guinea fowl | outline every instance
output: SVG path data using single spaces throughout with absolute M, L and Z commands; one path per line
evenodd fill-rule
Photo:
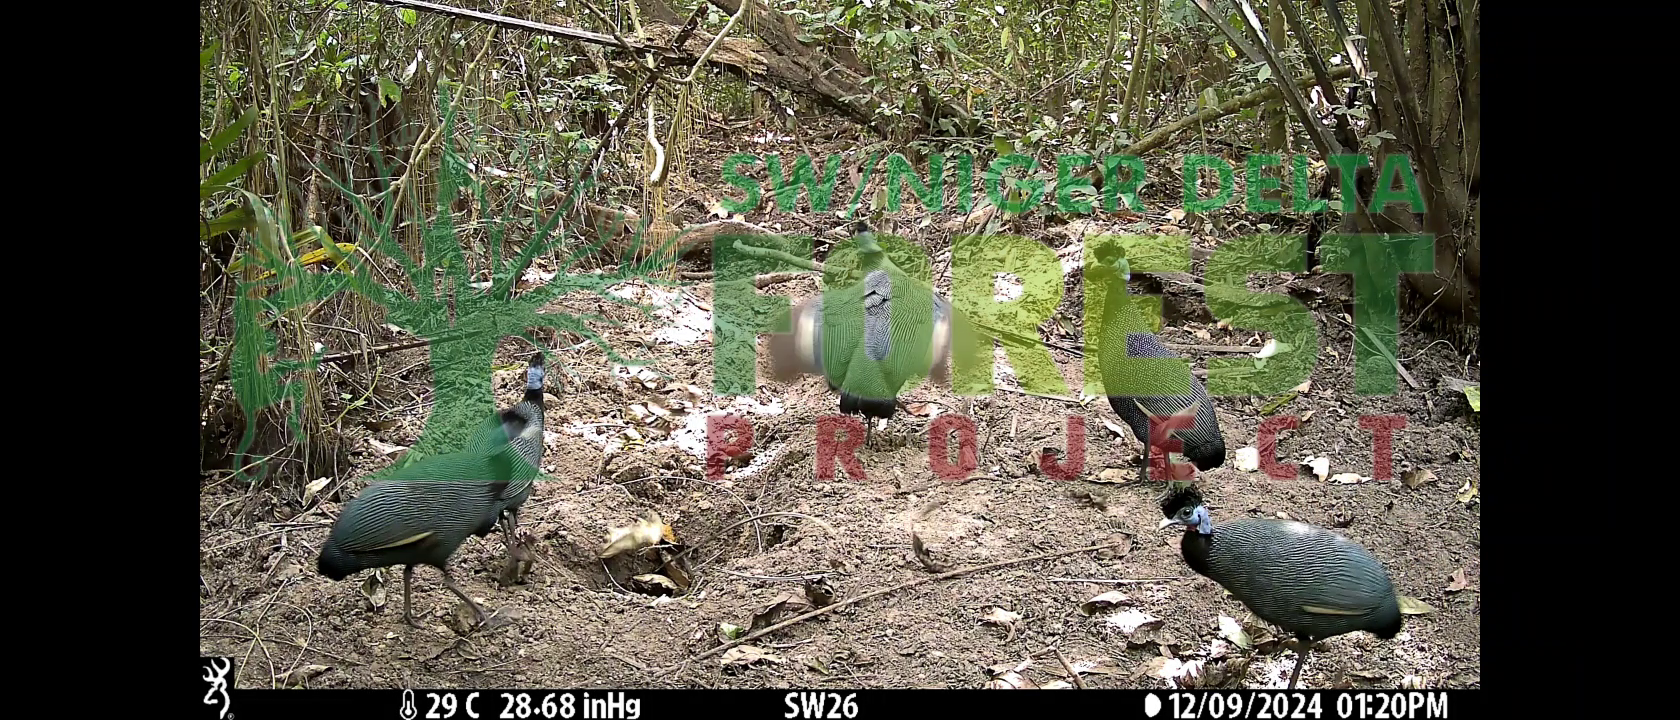
M 1107 290 L 1099 336 L 1098 365 L 1111 407 L 1144 444 L 1141 478 L 1148 481 L 1151 451 L 1151 418 L 1193 415 L 1193 426 L 1169 431 L 1181 441 L 1181 454 L 1203 473 L 1224 464 L 1225 447 L 1213 404 L 1201 382 L 1182 368 L 1136 360 L 1181 357 L 1147 329 L 1132 302 L 1124 302 L 1130 273 L 1128 260 L 1112 245 L 1095 250 L 1096 262 L 1087 269 L 1086 278 L 1093 283 L 1105 283 Z M 1116 394 L 1124 389 L 1155 390 L 1152 394 Z M 1188 395 L 1177 391 L 1187 379 Z M 1160 479 L 1179 481 L 1188 478 L 1177 476 Z
M 489 418 L 474 436 L 468 451 L 482 455 L 495 457 L 508 468 L 506 498 L 488 524 L 479 528 L 474 535 L 485 536 L 499 523 L 504 532 L 508 551 L 508 571 L 504 579 L 511 579 L 519 561 L 529 561 L 531 557 L 518 541 L 516 533 L 519 507 L 529 498 L 544 455 L 544 369 L 542 352 L 536 352 L 529 360 L 525 393 L 521 401 Z
M 874 419 L 889 419 L 897 412 L 897 397 L 907 383 L 927 376 L 940 384 L 948 381 L 954 322 L 961 321 L 949 302 L 923 283 L 891 265 L 874 234 L 865 226 L 855 235 L 863 280 L 851 286 L 829 289 L 791 309 L 789 332 L 773 333 L 769 343 L 772 378 L 785 383 L 805 374 L 824 374 L 831 390 L 840 392 L 839 408 L 842 413 L 865 416 L 866 445 L 872 437 Z
M 337 581 L 362 570 L 398 565 L 404 565 L 404 623 L 415 626 L 411 610 L 411 588 L 414 565 L 429 565 L 441 571 L 446 586 L 470 606 L 480 623 L 487 618 L 482 608 L 455 585 L 446 564 L 465 539 L 492 526 L 509 499 L 510 480 L 524 472 L 507 449 L 487 442 L 471 450 L 425 458 L 371 484 L 345 506 L 330 533 L 316 564 L 320 573 Z
M 1214 525 L 1198 491 L 1186 484 L 1170 492 L 1162 502 L 1162 529 L 1175 524 L 1186 526 L 1181 546 L 1185 562 L 1196 572 L 1217 582 L 1262 620 L 1297 635 L 1298 661 L 1288 683 L 1293 690 L 1313 641 L 1357 631 L 1367 631 L 1387 640 L 1399 633 L 1403 621 L 1397 597 L 1384 566 L 1361 545 L 1338 534 L 1300 522 L 1254 518 L 1234 520 Z

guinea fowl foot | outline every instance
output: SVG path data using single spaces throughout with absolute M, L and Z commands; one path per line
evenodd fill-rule
M 454 593 L 470 607 L 476 624 L 483 625 L 488 615 L 480 605 L 467 595 L 455 584 L 447 571 L 444 571 L 444 580 L 446 587 Z

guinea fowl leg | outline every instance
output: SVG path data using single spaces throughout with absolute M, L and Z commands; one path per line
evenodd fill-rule
M 412 627 L 418 628 L 417 624 L 414 620 L 411 611 L 411 589 L 413 570 L 413 565 L 406 565 L 404 571 L 404 623 Z
M 1287 689 L 1295 689 L 1298 678 L 1310 649 L 1312 642 L 1307 638 L 1298 636 L 1297 643 L 1298 662 L 1294 670 L 1291 675 Z
M 487 616 L 482 607 L 468 596 L 456 585 L 447 569 L 441 569 L 445 585 L 450 590 L 468 604 L 475 614 L 478 623 L 483 624 L 486 620 Z
M 501 524 L 503 529 L 508 551 L 508 556 L 499 580 L 500 584 L 504 586 L 512 585 L 519 580 L 521 563 L 534 560 L 529 552 L 517 538 L 517 510 L 510 509 L 505 511 L 501 519 Z
M 510 509 L 505 511 L 501 520 L 511 561 L 529 561 L 533 559 L 524 544 L 519 541 L 516 533 L 517 525 L 517 509 Z

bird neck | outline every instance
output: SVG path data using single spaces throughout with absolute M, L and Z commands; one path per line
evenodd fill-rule
M 1104 299 L 1103 315 L 1104 327 L 1108 327 L 1108 323 L 1118 320 L 1127 306 L 1126 299 L 1127 284 L 1124 278 L 1115 275 L 1106 281 L 1107 294 Z
M 1212 541 L 1211 533 L 1205 534 L 1192 527 L 1186 529 L 1181 544 L 1182 554 L 1187 564 L 1197 573 L 1206 576 L 1208 575 L 1208 557 Z
M 541 414 L 544 398 L 544 391 L 539 388 L 527 388 L 523 398 L 523 402 L 532 403 L 535 407 L 537 412 Z

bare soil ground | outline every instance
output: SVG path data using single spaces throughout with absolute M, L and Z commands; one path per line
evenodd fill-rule
M 925 419 L 901 412 L 888 426 L 884 447 L 858 452 L 868 478 L 815 478 L 815 419 L 837 412 L 837 399 L 818 377 L 787 385 L 764 383 L 751 398 L 721 398 L 711 394 L 710 287 L 702 282 L 657 300 L 670 308 L 666 335 L 631 315 L 608 338 L 619 348 L 648 337 L 649 374 L 613 367 L 591 346 L 559 351 L 570 369 L 548 400 L 545 469 L 554 480 L 539 484 L 521 515 L 522 532 L 541 558 L 519 583 L 505 589 L 496 582 L 505 547 L 501 533 L 465 542 L 451 564 L 458 582 L 499 617 L 497 626 L 461 633 L 457 601 L 430 567 L 417 569 L 414 602 L 419 630 L 401 624 L 401 569 L 331 582 L 313 568 L 330 523 L 367 474 L 392 462 L 421 435 L 422 406 L 377 431 L 350 424 L 354 471 L 335 478 L 306 507 L 297 491 L 245 490 L 206 474 L 200 493 L 200 650 L 239 658 L 239 687 L 262 687 L 297 669 L 321 664 L 308 687 L 985 687 L 1000 664 L 1038 685 L 1070 680 L 1050 648 L 1057 648 L 1089 687 L 1173 687 L 1249 665 L 1227 683 L 1282 688 L 1296 655 L 1268 641 L 1243 651 L 1219 635 L 1221 615 L 1247 622 L 1257 642 L 1266 638 L 1243 607 L 1183 564 L 1178 532 L 1157 530 L 1159 485 L 1135 482 L 1140 443 L 1104 426 L 1117 421 L 1105 398 L 1073 403 L 1003 390 L 971 401 L 927 385 L 906 391 L 906 403 L 970 415 L 980 428 L 980 477 L 944 482 L 930 471 Z M 1301 276 L 1281 279 L 1307 291 L 1320 329 L 1321 354 L 1309 390 L 1274 412 L 1309 417 L 1277 442 L 1280 460 L 1328 455 L 1331 472 L 1373 476 L 1371 434 L 1357 423 L 1362 415 L 1403 414 L 1408 425 L 1395 433 L 1393 478 L 1346 484 L 1323 481 L 1304 468 L 1287 481 L 1238 469 L 1236 451 L 1254 444 L 1265 398 L 1217 398 L 1229 454 L 1225 465 L 1198 478 L 1216 519 L 1283 514 L 1345 533 L 1383 559 L 1400 592 L 1432 605 L 1391 642 L 1360 633 L 1323 641 L 1302 674 L 1304 686 L 1394 686 L 1413 674 L 1430 687 L 1480 687 L 1479 502 L 1456 499 L 1467 480 L 1479 483 L 1480 422 L 1443 377 L 1479 380 L 1479 361 L 1414 329 L 1401 335 L 1401 360 L 1421 387 L 1378 398 L 1353 393 L 1354 338 L 1335 278 Z M 750 627 L 757 613 L 819 576 L 844 600 L 931 574 L 910 549 L 912 527 L 937 564 L 959 568 L 1110 542 L 1127 543 L 1117 550 L 1080 553 L 920 585 L 852 605 L 749 642 L 770 657 L 750 663 L 729 654 L 689 660 L 721 643 L 720 623 Z M 692 586 L 684 597 L 663 597 L 635 590 L 629 578 L 658 567 L 635 557 L 596 559 L 610 528 L 627 525 L 651 508 L 689 545 Z M 704 481 L 704 415 L 721 410 L 747 416 L 755 430 L 754 456 L 714 484 Z M 1084 416 L 1089 438 L 1082 478 L 1058 482 L 1034 466 L 1040 448 L 1064 446 L 1069 415 Z M 1260 347 L 1263 336 L 1168 315 L 1167 342 Z M 510 339 L 498 350 L 495 388 L 503 407 L 516 401 L 529 345 Z M 383 383 L 430 394 L 424 348 L 384 355 L 385 367 L 412 369 Z M 1081 604 L 1116 589 L 1131 603 L 1085 615 Z M 1071 387 L 1080 387 L 1081 359 L 1051 351 Z M 763 291 L 809 297 L 818 285 L 807 277 Z M 928 242 L 936 277 L 949 268 L 948 240 Z M 1080 281 L 1073 275 L 1062 312 L 1077 325 Z M 1430 470 L 1437 480 L 1409 489 L 1400 474 L 1413 468 Z M 817 519 L 774 517 L 719 531 L 751 515 L 794 511 Z M 1060 248 L 1069 241 L 1042 227 L 1026 232 Z M 648 403 L 661 403 L 671 418 L 637 416 Z M 988 622 L 998 608 L 1020 616 L 1014 623 Z M 1135 222 L 1168 223 L 1156 210 Z M 1186 352 L 1203 369 L 1209 353 Z M 1119 482 L 1095 482 L 1108 467 Z

